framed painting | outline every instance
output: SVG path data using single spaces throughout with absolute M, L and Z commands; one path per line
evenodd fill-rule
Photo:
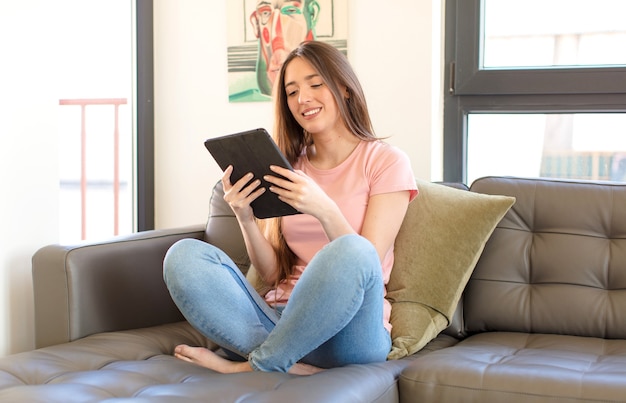
M 308 40 L 317 40 L 329 42 L 347 55 L 347 0 L 301 0 L 297 1 L 279 0 L 228 0 L 227 7 L 228 34 L 228 64 L 229 102 L 247 102 L 270 101 L 273 84 L 280 68 L 287 55 L 302 42 Z

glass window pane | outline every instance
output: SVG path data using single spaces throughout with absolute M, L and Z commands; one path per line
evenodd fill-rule
M 566 66 L 593 66 L 626 65 L 626 0 L 483 0 L 484 9 L 482 67 L 486 69 L 495 68 Z
M 476 179 L 483 176 L 494 175 L 620 181 L 626 181 L 626 113 L 586 113 L 584 114 L 469 114 L 468 119 L 468 130 L 467 183 L 471 183 Z
M 114 235 L 133 233 L 134 229 L 133 118 L 133 0 L 112 1 L 108 0 L 57 0 L 59 36 L 64 39 L 58 45 L 59 75 L 57 85 L 59 134 L 60 182 L 60 243 L 69 243 L 84 239 L 108 238 Z

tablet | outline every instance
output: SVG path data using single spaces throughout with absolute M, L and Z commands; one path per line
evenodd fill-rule
M 203 143 L 223 171 L 230 165 L 234 166 L 231 176 L 231 183 L 236 183 L 245 173 L 252 172 L 255 179 L 261 179 L 261 186 L 268 189 L 250 204 L 256 218 L 266 218 L 297 214 L 299 213 L 296 209 L 278 199 L 277 195 L 269 190 L 270 183 L 262 179 L 266 175 L 280 176 L 269 169 L 270 165 L 275 165 L 294 170 L 265 129 L 259 128 L 229 135 L 208 139 Z

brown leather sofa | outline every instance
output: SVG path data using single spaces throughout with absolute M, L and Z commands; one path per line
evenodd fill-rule
M 218 374 L 171 357 L 173 347 L 180 343 L 213 346 L 187 324 L 171 301 L 162 280 L 161 263 L 167 248 L 178 239 L 192 237 L 212 242 L 226 250 L 244 272 L 249 264 L 236 222 L 222 200 L 219 187 L 214 190 L 208 225 L 171 230 L 149 231 L 104 242 L 70 246 L 53 245 L 42 248 L 33 258 L 37 350 L 0 358 L 0 402 L 56 402 L 132 401 L 143 402 L 334 402 L 561 401 L 626 401 L 626 184 L 597 183 L 513 178 L 482 178 L 473 184 L 470 191 L 515 196 L 517 201 L 492 234 L 468 284 L 450 327 L 417 353 L 409 357 L 378 364 L 348 366 L 305 377 L 279 373 Z

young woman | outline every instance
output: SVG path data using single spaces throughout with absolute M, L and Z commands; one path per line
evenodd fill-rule
M 383 298 L 393 263 L 393 245 L 409 203 L 418 194 L 407 155 L 375 137 L 361 86 L 345 56 L 335 48 L 322 42 L 309 41 L 292 51 L 281 68 L 275 96 L 276 112 L 274 136 L 296 172 L 276 167 L 271 168 L 277 175 L 264 178 L 273 185 L 267 189 L 259 187 L 261 181 L 250 174 L 235 183 L 230 182 L 231 167 L 225 170 L 222 181 L 227 201 L 238 220 L 251 261 L 261 278 L 274 288 L 261 298 L 227 255 L 210 244 L 190 239 L 180 241 L 170 248 L 164 262 L 164 277 L 173 299 L 188 321 L 206 336 L 226 350 L 230 360 L 201 347 L 176 346 L 175 356 L 220 372 L 279 371 L 303 374 L 337 366 L 384 361 L 390 349 L 390 303 Z M 271 191 L 302 213 L 271 220 L 262 226 L 254 218 L 250 203 L 265 191 Z

